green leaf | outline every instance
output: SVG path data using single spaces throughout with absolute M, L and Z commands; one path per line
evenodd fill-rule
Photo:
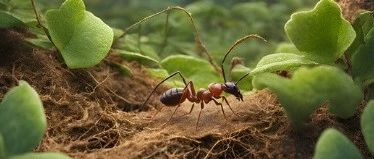
M 42 103 L 37 93 L 28 83 L 24 81 L 20 81 L 18 86 L 10 90 L 5 96 L 0 106 L 0 132 L 4 138 L 4 142 L 7 152 L 6 151 L 7 156 L 24 153 L 31 151 L 39 144 L 46 129 L 46 119 Z
M 281 70 L 288 70 L 307 65 L 315 65 L 319 63 L 317 63 L 308 59 L 301 55 L 299 55 L 288 53 L 275 53 L 277 54 L 272 54 L 265 56 L 260 60 L 255 69 L 253 69 L 250 73 L 255 74 L 267 72 L 273 72 Z
M 360 152 L 354 144 L 345 136 L 335 129 L 329 128 L 323 132 L 318 141 L 316 147 L 314 154 L 313 159 L 341 159 L 345 158 L 354 159 L 363 159 L 363 158 Z
M 149 45 L 142 43 L 143 44 L 139 45 L 138 37 L 138 34 L 128 34 L 123 38 L 118 39 L 117 44 L 115 47 L 116 49 L 121 50 L 140 53 L 143 55 L 150 57 L 154 59 L 159 60 L 159 57 L 157 53 L 153 47 Z M 148 36 L 150 36 L 149 34 Z M 159 45 L 158 43 L 157 45 Z
M 154 68 L 146 68 L 147 73 L 151 76 L 162 80 L 168 77 L 169 75 L 168 71 L 164 69 Z M 183 87 L 185 86 L 182 80 L 178 77 L 174 77 L 169 80 L 165 81 L 165 84 L 171 87 Z
M 363 84 L 363 86 L 366 86 L 372 83 L 374 83 L 374 61 L 373 63 L 374 55 L 374 29 L 371 29 L 371 30 L 366 37 L 365 44 L 360 46 L 356 53 L 352 56 L 352 74 L 356 82 L 357 81 Z
M 274 52 L 279 53 L 291 53 L 300 54 L 299 50 L 296 48 L 294 44 L 290 43 L 283 43 L 285 42 L 278 44 L 277 48 L 275 49 L 276 51 Z
M 171 55 L 160 62 L 161 65 L 163 69 L 166 69 L 169 73 L 173 73 L 177 71 L 179 71 L 189 80 L 193 81 L 196 87 L 199 88 L 206 88 L 210 83 L 215 82 L 219 82 L 223 81 L 221 80 L 219 75 L 209 63 L 209 62 L 192 56 L 180 55 Z
M 151 67 L 159 67 L 159 62 L 156 60 L 148 56 L 147 56 L 137 53 L 121 50 L 117 50 L 117 53 L 124 59 L 128 61 L 136 61 L 140 63 L 141 64 Z
M 60 153 L 47 152 L 45 153 L 29 153 L 21 155 L 13 156 L 12 156 L 7 159 L 71 159 L 71 158 L 65 155 Z
M 309 58 L 314 60 L 320 63 L 332 64 L 337 59 L 341 57 L 346 49 L 347 49 L 354 40 L 356 35 L 354 30 L 348 21 L 343 18 L 341 11 L 338 4 L 332 0 L 321 0 L 312 11 L 304 11 L 296 13 L 292 15 L 290 20 L 286 23 L 285 28 L 287 34 L 289 38 L 295 45 L 299 50 Z
M 4 28 L 21 27 L 31 23 L 36 22 L 36 19 L 33 12 L 32 8 L 31 1 L 27 0 L 13 0 L 5 2 L 1 2 L 0 7 L 4 9 L 0 12 L 0 28 Z
M 367 105 L 365 108 L 361 117 L 361 129 L 367 145 L 372 155 L 374 155 L 374 100 L 371 100 Z
M 51 36 L 54 43 L 61 53 L 66 63 L 69 68 L 86 68 L 91 67 L 97 64 L 106 56 L 110 49 L 112 44 L 114 35 L 113 30 L 102 21 L 91 13 L 85 10 L 84 4 L 82 0 L 68 0 L 63 3 L 59 9 L 49 10 L 46 15 L 46 19 Z
M 357 50 L 360 46 L 366 43 L 365 38 L 370 31 L 374 26 L 374 17 L 373 12 L 365 11 L 361 13 L 360 13 L 358 17 L 355 20 L 353 24 L 353 26 L 356 32 L 356 36 L 357 35 L 354 41 L 347 51 L 350 55 L 353 55 Z
M 281 104 L 284 108 L 288 116 L 293 123 L 296 129 L 301 128 L 303 124 L 312 112 L 320 106 L 324 102 L 329 102 L 329 110 L 333 113 L 342 118 L 347 118 L 353 116 L 354 113 L 357 106 L 360 102 L 362 98 L 362 93 L 359 87 L 354 84 L 353 80 L 349 76 L 339 69 L 329 66 L 320 66 L 313 68 L 301 68 L 294 72 L 292 79 L 283 78 L 275 74 L 270 74 L 270 73 L 259 75 L 254 78 L 254 86 L 262 88 L 264 87 L 268 87 L 275 92 L 278 96 Z
M 133 77 L 133 74 L 131 69 L 127 66 L 126 65 L 114 62 L 111 62 L 110 65 L 115 68 L 119 71 L 121 75 L 126 76 Z
M 250 68 L 246 67 L 242 65 L 237 65 L 232 69 L 231 73 L 231 77 L 233 81 L 237 81 L 246 74 L 250 72 L 251 71 Z M 247 76 L 245 79 L 241 80 L 238 84 L 238 86 L 241 90 L 248 91 L 252 89 L 252 84 L 251 86 L 252 80 L 252 76 Z
M 11 13 L 4 11 L 0 11 L 0 28 L 10 28 L 18 26 L 22 26 L 24 23 L 20 20 L 12 15 Z
M 124 31 L 120 29 L 116 28 L 112 28 L 113 30 L 114 36 L 114 40 L 118 40 L 116 39 L 120 38 L 120 35 L 121 37 L 124 33 Z
M 168 71 L 164 69 L 157 69 L 151 68 L 147 68 L 146 70 L 149 75 L 156 78 L 164 79 L 169 76 Z
M 38 34 L 37 33 L 36 38 L 27 38 L 24 40 L 33 46 L 38 47 L 44 49 L 52 49 L 54 46 L 49 40 L 47 36 L 46 35 Z

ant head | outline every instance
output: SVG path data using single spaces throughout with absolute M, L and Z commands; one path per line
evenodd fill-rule
M 240 101 L 240 100 L 243 101 L 243 96 L 240 91 L 241 90 L 237 87 L 236 83 L 232 82 L 227 82 L 223 84 L 224 91 L 227 93 L 234 95 L 236 98 L 236 99 Z

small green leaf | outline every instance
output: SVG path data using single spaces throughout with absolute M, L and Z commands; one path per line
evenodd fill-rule
M 168 77 L 169 75 L 168 71 L 164 69 L 154 68 L 146 68 L 147 73 L 151 76 L 162 80 Z M 171 87 L 183 87 L 185 86 L 182 80 L 178 77 L 174 77 L 169 80 L 165 81 L 165 84 Z
M 360 46 L 366 43 L 365 38 L 370 31 L 374 26 L 374 17 L 373 12 L 365 11 L 361 13 L 360 13 L 358 17 L 355 20 L 353 24 L 353 26 L 356 32 L 356 36 L 357 35 L 354 41 L 351 45 L 347 51 L 350 55 L 353 55 L 357 50 Z
M 127 35 L 123 38 L 118 39 L 118 40 L 116 43 L 118 44 L 114 46 L 115 48 L 115 49 L 127 51 L 132 52 L 141 53 L 141 54 L 152 58 L 158 60 L 160 59 L 158 55 L 158 54 L 153 47 L 147 44 L 142 43 L 141 46 L 139 43 L 138 34 L 125 34 Z M 153 39 L 151 40 L 156 40 L 154 39 Z M 157 45 L 159 45 L 158 43 Z
M 219 82 L 223 81 L 221 80 L 219 75 L 209 63 L 209 62 L 192 56 L 180 55 L 173 55 L 166 58 L 160 62 L 162 68 L 166 69 L 169 73 L 173 73 L 177 71 L 179 71 L 187 78 L 189 78 L 185 80 L 190 80 L 194 82 L 195 86 L 198 88 L 206 88 L 210 83 L 215 82 Z M 180 81 L 182 80 L 177 79 Z
M 25 153 L 31 151 L 39 144 L 46 129 L 46 119 L 43 108 L 42 103 L 37 93 L 28 83 L 24 81 L 20 81 L 18 86 L 10 90 L 5 96 L 0 106 L 0 132 L 4 138 L 4 142 L 8 156 L 13 155 Z
M 71 158 L 65 155 L 60 153 L 46 152 L 44 153 L 29 153 L 21 155 L 13 156 L 12 156 L 7 159 L 71 159 Z
M 18 26 L 22 26 L 24 23 L 20 20 L 12 15 L 11 13 L 4 11 L 0 11 L 0 28 L 10 28 Z
M 300 128 L 312 112 L 320 106 L 324 102 L 329 102 L 329 110 L 333 113 L 342 118 L 347 118 L 353 116 L 354 112 L 362 97 L 362 93 L 359 87 L 354 84 L 353 80 L 349 76 L 339 69 L 331 66 L 319 66 L 311 69 L 301 68 L 294 72 L 292 79 L 283 78 L 277 75 L 268 73 L 259 75 L 254 78 L 254 86 L 262 88 L 264 87 L 268 87 L 278 95 L 280 102 L 286 111 L 290 119 L 293 123 L 296 129 Z
M 117 53 L 124 59 L 128 61 L 136 61 L 140 63 L 141 64 L 151 67 L 159 67 L 159 62 L 156 60 L 148 56 L 147 56 L 137 53 L 121 50 L 117 50 Z
M 109 63 L 110 65 L 111 66 L 118 70 L 121 75 L 126 76 L 133 77 L 133 73 L 132 71 L 127 65 L 115 62 L 111 62 Z
M 116 28 L 112 28 L 113 30 L 114 36 L 114 40 L 118 40 L 116 39 L 120 38 L 120 35 L 121 37 L 124 33 L 124 31 L 120 29 Z
M 242 65 L 237 65 L 232 69 L 231 74 L 231 78 L 233 81 L 237 81 L 246 74 L 250 72 L 251 71 L 250 68 L 246 67 Z M 248 91 L 252 89 L 252 84 L 251 86 L 252 80 L 252 76 L 247 76 L 246 78 L 242 80 L 238 83 L 238 88 L 239 86 L 240 90 Z
M 299 50 L 296 48 L 294 44 L 290 43 L 280 43 L 275 50 L 277 50 L 274 52 L 279 53 L 291 53 L 300 54 Z
M 329 128 L 323 132 L 318 141 L 316 147 L 314 154 L 313 159 L 344 159 L 342 158 L 351 159 L 363 159 L 363 158 L 360 152 L 354 144 L 345 136 L 335 129 Z
M 374 155 L 374 100 L 371 100 L 367 105 L 363 112 L 362 116 L 361 117 L 361 127 L 363 135 L 365 139 L 367 145 L 372 155 Z
M 91 67 L 97 64 L 106 56 L 110 49 L 113 41 L 113 30 L 102 21 L 91 13 L 85 10 L 85 6 L 82 0 L 67 0 L 61 5 L 60 9 L 49 10 L 46 15 L 46 19 L 51 36 L 54 43 L 61 53 L 66 63 L 69 68 L 86 68 Z
M 27 38 L 24 40 L 33 46 L 48 50 L 53 48 L 54 46 L 49 40 L 47 36 L 45 35 L 38 34 L 37 33 L 36 38 Z
M 352 57 L 352 73 L 355 80 L 356 81 L 363 84 L 363 86 L 366 86 L 372 83 L 374 83 L 374 61 L 373 63 L 374 55 L 374 27 L 367 35 L 365 39 L 365 44 L 361 45 L 357 51 Z
M 288 53 L 275 53 L 277 54 L 272 54 L 265 56 L 260 60 L 255 69 L 253 69 L 250 73 L 255 74 L 267 72 L 273 72 L 281 70 L 288 70 L 307 65 L 315 65 L 319 63 L 317 63 L 308 59 L 301 55 L 299 55 Z
M 0 12 L 0 28 L 4 28 L 21 27 L 31 23 L 36 22 L 36 19 L 33 13 L 31 2 L 32 1 L 26 0 L 13 0 L 9 1 L 1 2 L 0 7 L 0 8 L 4 8 Z
M 148 74 L 153 77 L 161 79 L 164 79 L 169 76 L 168 71 L 164 69 L 156 69 L 152 68 L 148 68 L 146 69 Z
M 301 52 L 307 56 L 307 57 L 320 63 L 332 64 L 337 59 L 341 57 L 346 49 L 347 49 L 354 40 L 356 35 L 354 30 L 348 21 L 343 18 L 341 11 L 338 4 L 332 0 L 321 0 L 312 11 L 304 11 L 296 13 L 292 15 L 290 20 L 286 23 L 285 28 L 287 34 L 289 38 Z

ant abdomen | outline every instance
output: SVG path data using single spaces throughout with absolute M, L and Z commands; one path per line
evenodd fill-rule
M 182 101 L 181 100 L 183 92 L 183 88 L 171 88 L 165 92 L 160 96 L 160 100 L 164 105 L 169 106 L 175 106 L 179 104 L 179 103 L 184 102 L 185 99 L 182 99 Z

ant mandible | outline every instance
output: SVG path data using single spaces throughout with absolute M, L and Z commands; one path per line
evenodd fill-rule
M 165 105 L 171 107 L 177 106 L 176 107 L 168 121 L 164 125 L 170 122 L 177 110 L 186 99 L 193 103 L 191 108 L 189 112 L 185 115 L 191 114 L 195 104 L 200 104 L 201 107 L 196 124 L 196 129 L 197 129 L 201 114 L 204 105 L 212 101 L 217 105 L 219 105 L 226 120 L 226 116 L 223 107 L 223 100 L 228 105 L 230 109 L 235 115 L 240 116 L 234 112 L 225 96 L 221 95 L 224 92 L 231 94 L 235 96 L 238 101 L 243 101 L 243 96 L 240 91 L 237 84 L 243 79 L 249 75 L 249 73 L 242 76 L 238 81 L 234 82 L 231 81 L 227 82 L 223 65 L 228 55 L 237 45 L 249 39 L 256 38 L 268 42 L 260 36 L 253 34 L 241 38 L 234 43 L 227 52 L 224 57 L 221 64 L 221 72 L 224 80 L 224 84 L 218 83 L 211 83 L 208 85 L 208 89 L 202 88 L 196 92 L 192 81 L 187 82 L 184 76 L 178 71 L 172 74 L 163 80 L 158 84 L 156 86 L 151 93 L 144 102 L 141 107 L 144 107 L 152 95 L 160 85 L 169 79 L 177 75 L 181 77 L 185 86 L 184 88 L 172 88 L 163 93 L 160 97 L 160 101 Z M 218 99 L 222 99 L 222 102 L 217 101 Z

